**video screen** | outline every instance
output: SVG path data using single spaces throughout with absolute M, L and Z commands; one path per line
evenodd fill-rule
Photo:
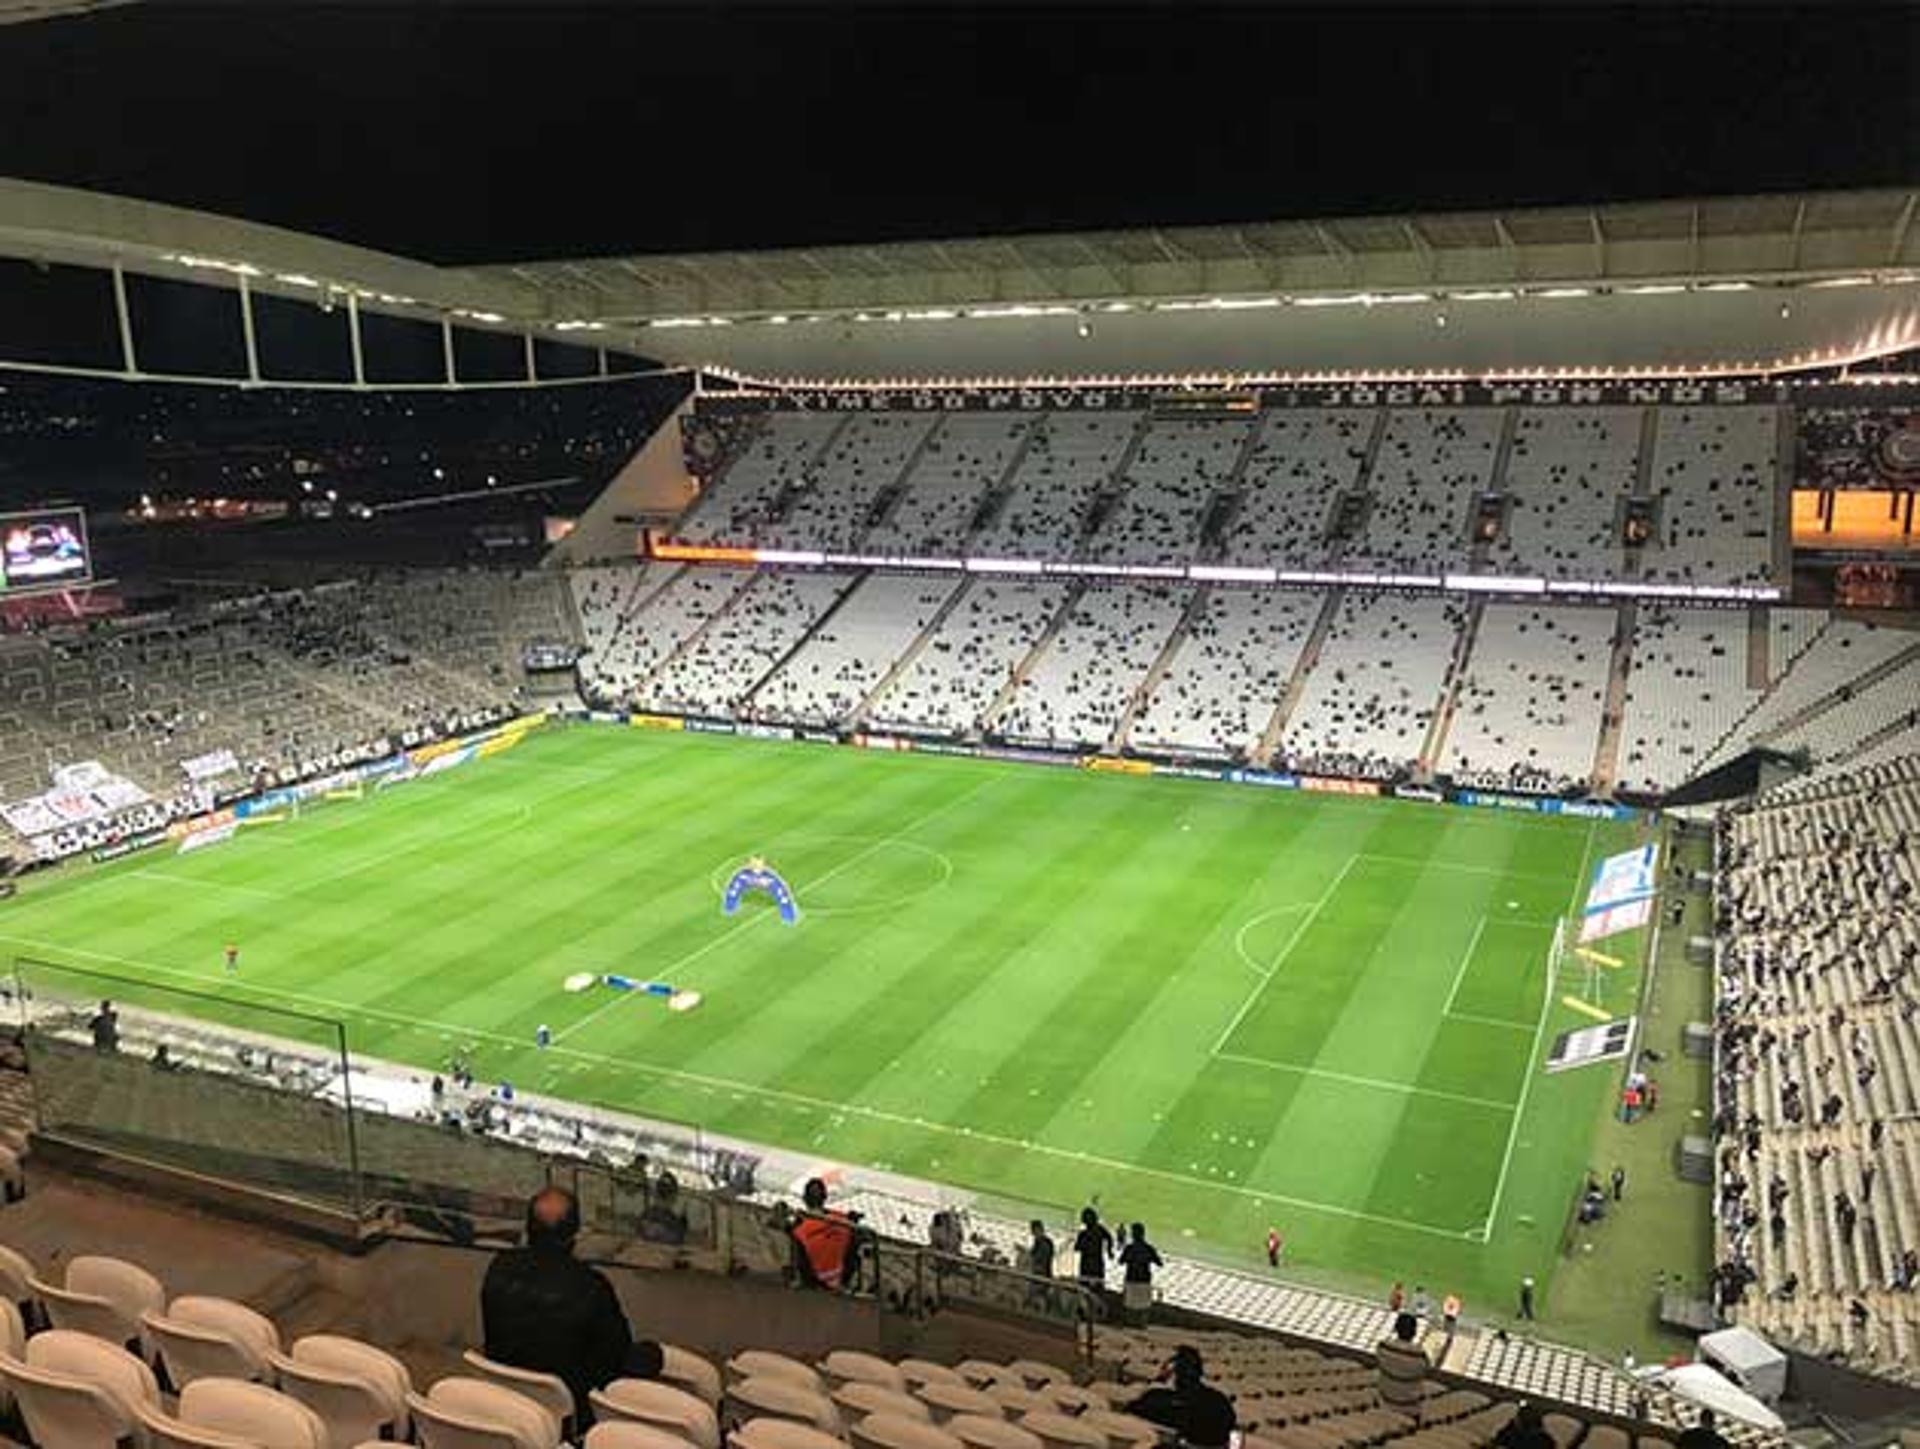
M 0 515 L 0 591 L 14 591 L 83 582 L 92 577 L 84 517 L 78 508 L 31 513 Z

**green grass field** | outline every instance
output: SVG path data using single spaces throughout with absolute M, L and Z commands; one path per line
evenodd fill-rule
M 1147 1220 L 1163 1249 L 1250 1260 L 1271 1222 L 1285 1231 L 1292 1270 L 1366 1287 L 1397 1277 L 1503 1308 L 1523 1272 L 1548 1280 L 1611 1068 L 1545 1076 L 1536 1065 L 1553 1030 L 1586 1023 L 1544 990 L 1553 925 L 1578 902 L 1591 860 L 1632 843 L 1633 826 L 944 758 L 588 727 L 539 734 L 506 754 L 182 855 L 156 853 L 34 880 L 0 910 L 0 949 L 337 1018 L 358 1050 L 431 1068 L 471 1041 L 481 1076 L 1066 1211 L 1096 1193 L 1110 1216 Z M 719 886 L 748 853 L 764 853 L 795 885 L 804 919 L 788 928 L 762 900 L 723 919 Z M 704 992 L 702 1007 L 680 1015 L 636 994 L 562 992 L 563 977 L 580 970 L 628 972 Z M 1606 975 L 1606 1006 L 1630 1011 L 1638 983 L 1639 941 L 1609 943 L 1632 966 Z M 225 977 L 220 948 L 241 944 L 240 975 Z M 545 1053 L 532 1045 L 540 1022 L 558 1037 Z

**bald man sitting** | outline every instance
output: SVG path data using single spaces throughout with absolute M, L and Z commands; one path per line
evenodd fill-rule
M 580 1226 L 578 1203 L 569 1191 L 550 1185 L 534 1195 L 527 1208 L 526 1246 L 500 1253 L 490 1265 L 481 1290 L 485 1356 L 503 1364 L 555 1374 L 568 1384 L 575 1402 L 574 1426 L 579 1433 L 592 1423 L 588 1393 L 619 1377 L 657 1378 L 663 1363 L 660 1346 L 650 1341 L 635 1342 L 611 1283 L 601 1272 L 573 1258 L 573 1245 Z

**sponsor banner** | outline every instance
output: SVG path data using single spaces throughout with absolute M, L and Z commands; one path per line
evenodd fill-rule
M 872 734 L 862 732 L 851 735 L 851 742 L 855 747 L 864 749 L 903 752 L 908 752 L 922 747 L 909 738 L 891 735 Z
M 1779 381 L 1759 378 L 1659 379 L 1344 381 L 1285 383 L 1182 388 L 1180 400 L 1188 406 L 1204 404 L 1210 397 L 1221 407 L 1243 410 L 1250 396 L 1263 408 L 1465 407 L 1519 405 L 1542 407 L 1624 404 L 1695 405 L 1757 403 L 1784 399 L 1788 391 Z M 746 398 L 708 398 L 699 403 L 699 415 L 716 419 L 733 413 L 777 409 L 818 412 L 1092 412 L 1138 410 L 1165 405 L 1168 389 L 1164 383 L 1149 381 L 1137 384 L 1089 386 L 809 387 L 785 389 L 771 400 L 765 393 Z
M 49 808 L 42 797 L 36 796 L 0 806 L 0 816 L 17 832 L 28 839 L 58 830 L 66 822 Z
M 422 777 L 430 776 L 468 763 L 476 757 L 477 751 L 474 746 L 461 746 L 450 752 L 437 753 L 423 763 L 419 763 L 418 774 Z
M 285 810 L 296 802 L 298 797 L 293 789 L 283 787 L 270 790 L 256 796 L 236 802 L 232 808 L 232 812 L 238 819 L 246 819 L 258 815 Z
M 91 859 L 98 863 L 105 863 L 164 842 L 168 838 L 165 830 L 147 832 L 100 847 L 90 853 Z
M 204 781 L 240 771 L 240 764 L 231 749 L 221 749 L 180 761 L 180 768 L 194 782 Z
M 738 732 L 735 723 L 727 720 L 688 718 L 683 721 L 682 727 L 689 732 L 732 735 Z
M 1082 767 L 1093 772 L 1133 775 L 1150 775 L 1156 772 L 1155 767 L 1151 762 L 1139 759 L 1102 756 L 1088 756 L 1081 760 Z
M 591 722 L 617 724 L 630 722 L 631 717 L 616 712 L 594 709 L 586 711 L 584 717 Z
M 202 816 L 173 822 L 166 829 L 166 836 L 178 840 L 184 840 L 198 833 L 222 829 L 236 825 L 239 818 L 237 811 L 230 809 L 221 809 Z
M 1301 783 L 1299 777 L 1292 774 L 1250 769 L 1235 769 L 1227 772 L 1223 778 L 1233 783 L 1283 789 L 1299 789 Z
M 1231 772 L 1221 768 L 1179 764 L 1156 763 L 1153 768 L 1153 773 L 1160 776 L 1211 781 L 1218 782 L 1229 778 Z
M 1637 849 L 1605 858 L 1596 864 L 1585 906 L 1588 915 L 1621 906 L 1650 899 L 1656 892 L 1657 845 L 1650 843 Z
M 1549 796 L 1520 795 L 1472 790 L 1456 790 L 1451 797 L 1454 803 L 1477 807 L 1605 820 L 1633 820 L 1637 813 L 1630 807 L 1601 801 L 1567 800 Z
M 1361 796 L 1378 796 L 1383 792 L 1380 782 L 1372 780 L 1301 775 L 1298 782 L 1301 789 L 1312 792 Z
M 681 731 L 687 727 L 687 722 L 678 716 L 670 716 L 647 713 L 636 713 L 628 716 L 629 727 L 649 730 L 664 731 Z
M 1073 754 L 1055 753 L 1009 746 L 985 746 L 966 751 L 962 746 L 952 752 L 965 752 L 980 758 L 1010 762 L 1036 764 L 1059 767 L 1076 767 L 1081 757 Z
M 1655 902 L 1650 898 L 1605 908 L 1590 912 L 1583 917 L 1578 940 L 1583 943 L 1599 940 L 1647 925 L 1651 919 Z
M 795 737 L 795 732 L 791 727 L 754 723 L 742 723 L 734 726 L 734 732 L 745 737 L 763 740 L 782 741 L 792 741 Z
M 1443 793 L 1430 787 L 1413 785 L 1395 786 L 1391 793 L 1394 798 L 1422 801 L 1428 803 L 1444 803 L 1445 797 Z
M 521 742 L 527 732 L 522 730 L 513 730 L 483 739 L 475 748 L 476 758 L 486 758 L 508 751 Z
M 179 840 L 176 853 L 183 854 L 223 843 L 233 838 L 238 830 L 238 822 L 230 819 L 225 823 L 196 830 L 184 836 Z
M 1637 1021 L 1637 1017 L 1629 1016 L 1598 1025 L 1559 1033 L 1548 1053 L 1544 1069 L 1551 1073 L 1625 1058 L 1629 1055 Z
M 833 731 L 803 728 L 794 732 L 795 738 L 808 742 L 830 744 L 838 744 L 842 742 L 841 736 Z

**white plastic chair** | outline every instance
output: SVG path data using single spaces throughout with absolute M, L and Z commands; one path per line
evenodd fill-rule
M 1078 1421 L 1099 1430 L 1116 1446 L 1147 1445 L 1157 1444 L 1161 1438 L 1161 1429 L 1152 1422 L 1128 1413 L 1103 1407 L 1089 1409 L 1077 1417 Z
M 138 1433 L 140 1409 L 160 1407 L 158 1384 L 148 1366 L 124 1349 L 80 1333 L 54 1329 L 30 1339 L 26 1359 L 0 1358 L 0 1375 L 13 1392 L 33 1442 L 42 1449 L 107 1449 Z
M 725 1364 L 727 1381 L 731 1383 L 754 1378 L 777 1378 L 799 1383 L 817 1393 L 824 1393 L 824 1387 L 819 1373 L 809 1365 L 785 1355 L 770 1351 L 749 1349 L 741 1352 L 728 1359 Z
M 720 1370 L 702 1355 L 672 1344 L 662 1343 L 660 1347 L 663 1355 L 662 1380 L 696 1395 L 717 1411 L 721 1401 L 723 1384 Z
M 0 1298 L 22 1305 L 31 1305 L 35 1295 L 33 1284 L 39 1273 L 30 1259 L 12 1247 L 0 1243 Z
M 869 1383 L 898 1392 L 907 1390 L 907 1380 L 900 1367 L 875 1355 L 852 1350 L 837 1349 L 828 1353 L 818 1366 L 830 1389 L 836 1389 L 846 1384 L 857 1382 Z
M 548 1410 L 520 1393 L 484 1379 L 451 1376 L 436 1383 L 428 1395 L 410 1394 L 408 1402 L 418 1437 L 427 1449 L 556 1449 L 560 1442 L 560 1424 Z
M 1043 1449 L 1040 1439 L 1029 1431 L 1002 1419 L 973 1415 L 958 1415 L 940 1426 L 971 1449 Z
M 881 1413 L 868 1416 L 852 1426 L 851 1439 L 854 1449 L 964 1449 L 961 1441 L 951 1434 L 924 1421 L 897 1415 Z
M 598 1421 L 584 1437 L 584 1449 L 689 1449 L 688 1441 L 668 1430 L 631 1420 Z
M 164 1313 L 148 1312 L 140 1316 L 149 1341 L 156 1349 L 174 1386 L 179 1390 L 202 1378 L 260 1380 L 268 1377 L 271 1358 L 280 1351 L 279 1333 L 270 1320 L 245 1305 L 225 1298 L 184 1294 L 174 1300 Z
M 1056 1365 L 1032 1359 L 1015 1359 L 1007 1367 L 1030 1388 L 1039 1389 L 1049 1385 L 1071 1382 L 1071 1375 Z
M 476 1376 L 524 1396 L 552 1413 L 564 1432 L 574 1418 L 575 1406 L 571 1390 L 563 1379 L 554 1374 L 521 1368 L 492 1360 L 477 1350 L 469 1349 L 463 1355 L 463 1360 Z
M 622 1377 L 588 1395 L 599 1421 L 615 1420 L 637 1422 L 665 1429 L 700 1449 L 720 1449 L 720 1436 L 717 1415 L 704 1400 L 685 1390 L 666 1383 Z
M 932 1423 L 932 1412 L 926 1404 L 909 1394 L 871 1382 L 855 1380 L 844 1384 L 829 1396 L 840 1411 L 844 1420 L 850 1423 L 873 1414 L 893 1414 L 927 1423 Z
M 726 1392 L 725 1417 L 729 1423 L 760 1417 L 782 1418 L 805 1424 L 836 1436 L 842 1431 L 842 1420 L 831 1401 L 795 1379 L 778 1377 L 751 1377 L 732 1384 Z
M 275 1354 L 270 1361 L 283 1391 L 316 1412 L 326 1426 L 332 1449 L 349 1449 L 364 1441 L 381 1439 L 385 1429 L 396 1439 L 405 1439 L 411 1431 L 406 1399 L 412 1387 L 409 1373 L 397 1358 L 372 1345 L 336 1335 L 309 1335 L 295 1342 L 290 1356 Z
M 897 1367 L 910 1386 L 916 1389 L 929 1383 L 940 1382 L 963 1385 L 967 1382 L 959 1373 L 949 1366 L 920 1358 L 904 1358 L 899 1361 Z
M 195 1380 L 181 1392 L 176 1421 L 194 1434 L 210 1434 L 265 1449 L 327 1449 L 326 1427 L 317 1414 L 291 1397 L 266 1386 L 242 1380 L 212 1377 Z
M 1006 1412 L 1002 1405 L 990 1395 L 963 1382 L 932 1380 L 922 1384 L 916 1395 L 933 1410 L 936 1424 L 961 1414 L 992 1419 L 1005 1419 Z
M 69 1261 L 63 1283 L 55 1284 L 36 1279 L 30 1284 L 54 1328 L 82 1332 L 122 1346 L 138 1341 L 146 1349 L 140 1317 L 146 1312 L 160 1312 L 165 1306 L 165 1291 L 159 1281 L 137 1265 L 105 1256 L 83 1255 Z
M 147 1449 L 260 1449 L 252 1441 L 244 1437 L 189 1424 L 157 1408 L 142 1405 L 137 1412 Z
M 1038 1437 L 1046 1449 L 1109 1449 L 1108 1437 L 1103 1431 L 1089 1426 L 1076 1419 L 1048 1410 L 1025 1413 L 1018 1424 Z
M 750 1420 L 732 1431 L 727 1438 L 728 1449 L 849 1449 L 843 1439 L 815 1428 L 788 1420 L 771 1418 L 759 1418 Z

